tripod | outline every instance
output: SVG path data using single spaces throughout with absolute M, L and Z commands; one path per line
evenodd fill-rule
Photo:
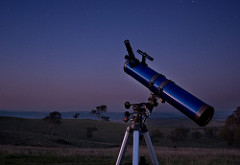
M 152 110 L 153 106 L 157 106 L 155 102 L 154 103 L 149 103 L 133 104 L 133 109 L 134 111 L 132 115 L 131 122 L 131 126 L 128 126 L 126 130 L 122 144 L 120 150 L 117 160 L 116 165 L 120 165 L 125 151 L 127 146 L 127 142 L 129 135 L 129 133 L 133 133 L 133 148 L 132 165 L 139 165 L 139 144 L 140 134 L 142 133 L 143 135 L 149 151 L 153 165 L 158 165 L 158 162 L 156 156 L 148 131 L 147 127 L 145 124 L 146 119 L 149 115 L 148 111 L 146 109 L 148 106 L 148 109 Z M 129 119 L 130 114 L 127 110 L 125 113 L 124 121 L 127 122 Z M 131 104 L 128 102 L 126 102 L 124 106 L 130 108 Z M 140 164 L 145 164 L 144 160 L 143 162 L 140 162 Z

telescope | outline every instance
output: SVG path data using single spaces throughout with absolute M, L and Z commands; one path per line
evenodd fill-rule
M 150 90 L 154 95 L 160 99 L 162 103 L 166 102 L 173 106 L 191 119 L 200 126 L 204 126 L 208 124 L 212 118 L 214 114 L 214 108 L 191 94 L 185 90 L 180 87 L 172 81 L 166 78 L 164 75 L 160 74 L 149 67 L 146 63 L 147 59 L 153 62 L 153 58 L 146 53 L 139 50 L 136 51 L 142 56 L 142 61 L 139 61 L 137 58 L 136 59 L 131 46 L 129 40 L 125 40 L 124 42 L 127 49 L 128 55 L 125 56 L 126 62 L 124 66 L 124 71 L 129 75 L 135 79 Z

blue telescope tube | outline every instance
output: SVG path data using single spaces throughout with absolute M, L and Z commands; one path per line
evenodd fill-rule
M 209 122 L 212 118 L 214 113 L 214 108 L 208 105 L 188 92 L 183 89 L 177 85 L 172 81 L 167 79 L 164 75 L 158 73 L 152 69 L 147 66 L 147 65 L 140 62 L 136 65 L 132 66 L 130 60 L 127 60 L 124 66 L 124 71 L 132 77 L 138 81 L 146 87 L 158 97 L 167 102 L 180 111 L 197 123 L 200 126 L 204 126 L 209 123 Z

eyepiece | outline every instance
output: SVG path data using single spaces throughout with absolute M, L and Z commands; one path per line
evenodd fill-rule
M 129 40 L 125 40 L 124 42 L 128 52 L 130 58 L 135 58 L 132 48 L 130 44 Z

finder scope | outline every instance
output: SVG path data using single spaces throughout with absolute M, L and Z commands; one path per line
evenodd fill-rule
M 142 61 L 140 61 L 135 57 L 131 46 L 129 40 L 125 40 L 124 42 L 128 52 L 128 55 L 125 56 L 126 62 L 124 66 L 124 71 L 128 74 L 146 87 L 156 96 L 162 100 L 162 102 L 167 102 L 177 109 L 183 113 L 195 122 L 200 126 L 204 126 L 209 123 L 212 118 L 214 114 L 214 108 L 211 106 L 205 103 L 199 99 L 183 89 L 177 85 L 172 81 L 166 78 L 164 75 L 160 74 L 149 67 L 146 63 L 146 59 L 153 61 L 153 58 L 146 53 L 140 50 L 136 51 L 142 56 Z

